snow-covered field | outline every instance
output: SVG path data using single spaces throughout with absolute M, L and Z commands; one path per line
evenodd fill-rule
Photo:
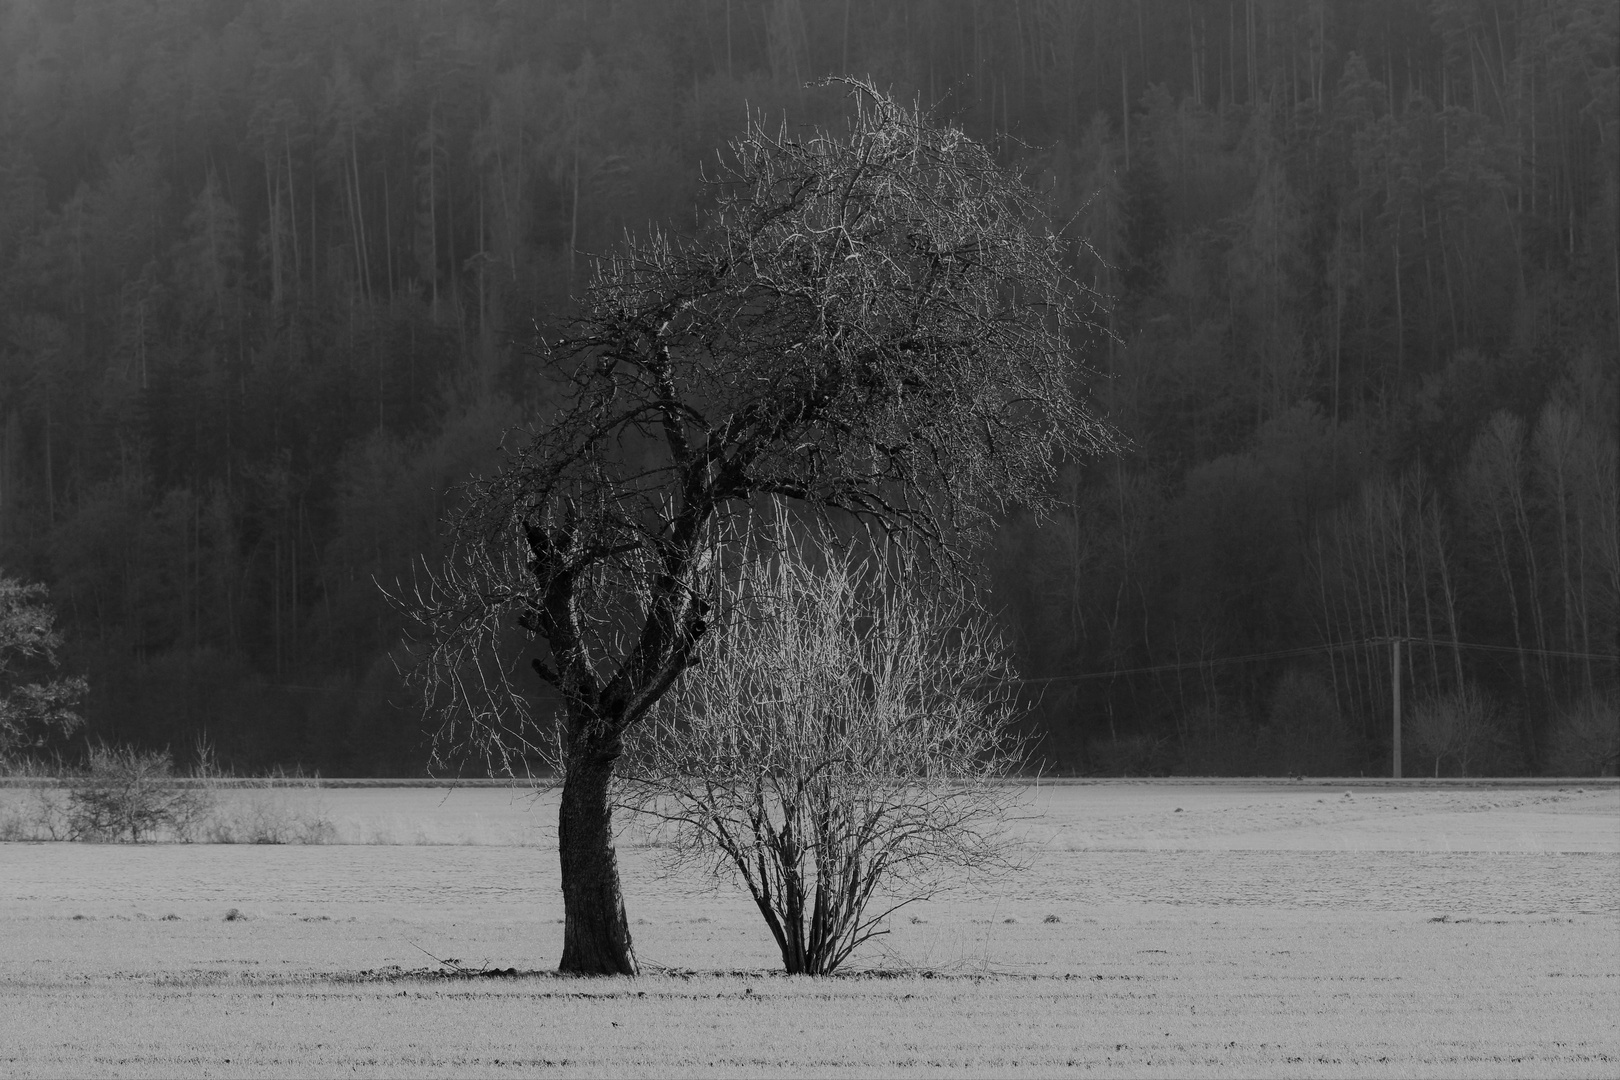
M 266 800 L 264 813 L 320 815 L 342 843 L 311 846 L 0 844 L 0 1075 L 498 1074 L 504 1072 L 752 1074 L 1105 1073 L 1124 1075 L 1620 1075 L 1620 788 L 1575 782 L 1559 787 L 1408 787 L 1306 784 L 1104 783 L 1033 788 L 1016 832 L 1025 870 L 904 909 L 855 966 L 903 976 L 792 981 L 770 975 L 778 958 L 753 905 L 698 872 L 669 873 L 633 829 L 620 851 L 638 953 L 651 975 L 629 982 L 550 977 L 561 943 L 552 797 L 487 788 L 335 788 L 232 792 L 230 798 Z M 465 968 L 517 968 L 518 978 L 462 980 L 408 977 L 443 960 Z

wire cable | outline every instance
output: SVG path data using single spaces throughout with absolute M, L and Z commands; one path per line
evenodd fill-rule
M 1520 653 L 1583 660 L 1620 662 L 1620 654 L 1604 654 L 1480 644 L 1418 637 L 1368 638 L 1358 642 L 1345 642 L 1299 647 L 1269 652 L 1148 666 L 1016 680 L 1021 685 L 1041 685 L 1145 674 L 1208 668 L 1238 663 L 1255 662 L 1384 645 L 1395 639 L 1409 644 L 1509 653 Z

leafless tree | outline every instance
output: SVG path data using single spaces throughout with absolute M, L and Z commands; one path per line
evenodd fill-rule
M 1413 752 L 1423 759 L 1432 759 L 1435 777 L 1440 775 L 1442 760 L 1449 758 L 1454 762 L 1459 775 L 1468 776 L 1471 762 L 1477 767 L 1501 749 L 1506 740 L 1505 724 L 1496 703 L 1484 692 L 1472 684 L 1465 683 L 1452 691 L 1434 694 L 1418 702 L 1404 728 L 1404 734 Z
M 633 974 L 635 966 L 612 840 L 609 786 L 625 737 L 697 658 L 699 644 L 720 613 L 706 599 L 717 556 L 760 497 L 785 498 L 815 516 L 844 512 L 878 531 L 913 536 L 944 566 L 958 560 L 998 506 L 1043 503 L 1056 458 L 1104 449 L 1110 436 L 1085 406 L 1076 346 L 1094 329 L 1092 297 L 1064 273 L 1064 241 L 1042 225 L 1042 202 L 977 142 L 862 83 L 848 83 L 853 110 L 845 131 L 798 135 L 753 121 L 721 160 L 693 239 L 654 234 L 599 262 L 577 321 L 538 352 L 564 403 L 529 434 L 498 474 L 472 485 L 452 526 L 453 554 L 410 593 L 419 676 L 443 751 L 479 753 L 499 771 L 541 755 L 562 771 L 559 843 L 566 920 L 561 971 Z M 530 665 L 561 701 L 556 740 L 535 720 L 499 644 L 516 626 L 540 646 Z
M 883 928 L 885 918 L 900 907 L 933 894 L 945 873 L 1004 867 L 998 825 L 1017 793 L 1002 782 L 1017 760 L 1009 653 L 997 631 L 963 591 L 942 588 L 914 562 L 786 541 L 769 557 L 747 561 L 727 587 L 737 624 L 730 633 L 712 635 L 702 646 L 702 663 L 690 668 L 629 737 L 624 789 L 629 804 L 657 822 L 676 860 L 711 864 L 743 882 L 769 926 L 789 974 L 828 974 Z

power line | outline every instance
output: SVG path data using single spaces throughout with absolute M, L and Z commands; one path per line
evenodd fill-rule
M 1021 685 L 1042 685 L 1061 682 L 1074 682 L 1123 676 L 1207 668 L 1242 663 L 1279 659 L 1388 644 L 1393 639 L 1384 637 L 1360 641 L 1298 647 L 1268 652 L 1106 671 L 1060 675 L 1042 678 L 1017 680 Z M 1582 660 L 1620 662 L 1620 655 L 1491 645 L 1428 638 L 1400 637 L 1401 641 L 1413 645 L 1424 644 L 1444 648 L 1455 648 L 1508 653 L 1519 653 Z
M 1207 668 L 1236 664 L 1289 658 L 1352 649 L 1386 645 L 1393 639 L 1382 636 L 1361 641 L 1297 647 L 1260 653 L 1102 671 L 1015 680 L 1019 685 L 1038 685 Z M 1401 636 L 1399 640 L 1410 645 L 1428 645 L 1441 648 L 1455 648 L 1504 653 L 1513 653 L 1602 662 L 1620 662 L 1620 655 L 1482 644 L 1427 638 Z M 391 695 L 394 689 L 359 686 L 313 686 L 290 683 L 266 681 L 260 685 L 282 689 L 315 692 L 331 691 L 364 694 Z
M 1529 648 L 1444 641 L 1430 639 L 1406 638 L 1413 643 L 1425 643 L 1447 647 L 1455 647 L 1505 653 L 1518 653 L 1585 660 L 1620 662 L 1620 654 L 1608 654 Z
M 1314 646 L 1306 646 L 1261 653 L 1115 670 L 1054 676 L 1044 678 L 1019 680 L 1022 684 L 1032 685 L 1103 678 L 1111 678 L 1119 676 L 1213 667 L 1237 663 L 1286 658 L 1344 649 L 1370 646 L 1377 642 L 1367 641 Z

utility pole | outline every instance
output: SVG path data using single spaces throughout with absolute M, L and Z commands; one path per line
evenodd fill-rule
M 1393 778 L 1402 778 L 1401 704 L 1401 638 L 1390 638 L 1392 649 L 1392 692 L 1393 714 L 1392 772 Z

